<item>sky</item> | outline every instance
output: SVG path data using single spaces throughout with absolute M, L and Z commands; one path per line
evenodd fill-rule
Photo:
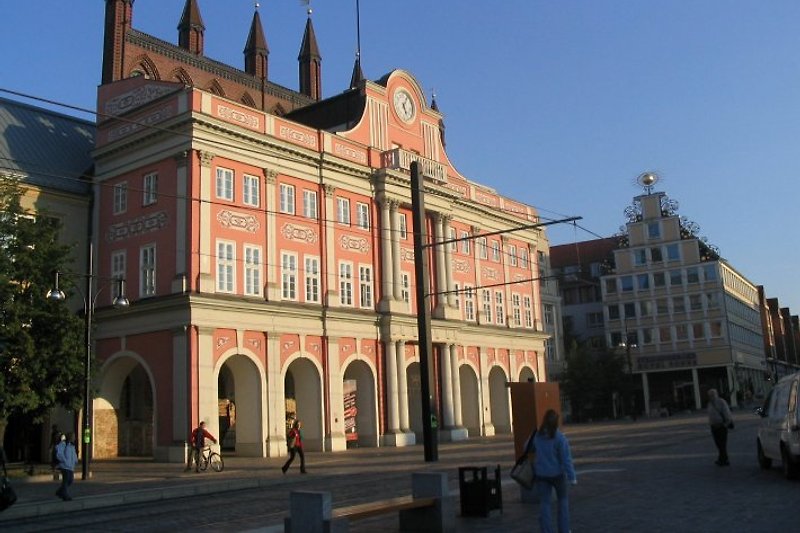
M 703 235 L 736 270 L 796 314 L 800 313 L 800 288 L 795 274 L 800 264 L 800 31 L 800 2 L 793 0 L 458 0 L 360 0 L 362 66 L 366 77 L 374 80 L 399 67 L 411 73 L 430 96 L 434 93 L 446 125 L 446 152 L 461 175 L 538 209 L 543 218 L 583 217 L 578 227 L 562 224 L 547 228 L 552 245 L 614 235 L 625 222 L 624 210 L 641 191 L 635 177 L 650 170 L 662 177 L 654 189 L 679 202 L 679 214 L 697 223 Z M 0 96 L 91 119 L 92 115 L 4 93 L 8 90 L 92 110 L 101 76 L 104 5 L 103 0 L 1 0 L 3 19 L 0 39 Z M 313 22 L 322 57 L 322 96 L 332 96 L 348 88 L 357 46 L 356 0 L 311 0 Z M 298 86 L 297 58 L 307 15 L 305 2 L 294 0 L 262 0 L 259 9 L 269 48 L 269 80 L 296 90 Z M 198 0 L 205 25 L 205 55 L 240 68 L 254 7 L 252 0 Z M 174 44 L 184 0 L 135 0 L 133 27 Z

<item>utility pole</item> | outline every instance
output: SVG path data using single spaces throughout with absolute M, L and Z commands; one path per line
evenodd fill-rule
M 427 229 L 423 187 L 420 177 L 418 161 L 410 164 L 411 180 L 411 190 L 416 286 L 418 341 L 420 364 L 421 396 L 424 452 L 425 462 L 438 461 L 438 430 L 436 398 L 431 392 L 436 390 L 432 383 L 432 352 L 429 292 L 429 263 L 427 241 Z

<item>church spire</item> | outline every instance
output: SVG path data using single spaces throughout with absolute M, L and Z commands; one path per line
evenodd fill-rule
M 300 52 L 298 57 L 299 65 L 299 78 L 300 92 L 305 95 L 317 100 L 321 98 L 322 93 L 321 86 L 321 58 L 311 18 L 312 9 L 308 9 L 308 16 Z
M 204 33 L 205 27 L 203 23 L 199 8 L 196 0 L 186 0 L 186 2 L 181 19 L 178 26 L 179 34 L 179 46 L 195 54 L 202 55 L 204 46 Z
M 250 74 L 262 80 L 266 80 L 268 76 L 268 56 L 269 52 L 258 10 L 259 4 L 255 3 L 255 12 L 252 21 L 249 34 L 244 51 L 245 59 L 245 71 Z
M 106 84 L 124 78 L 124 67 L 123 62 L 125 43 L 125 35 L 132 26 L 133 0 L 106 0 L 105 15 L 104 38 L 102 73 L 102 83 Z
M 356 88 L 365 78 L 361 67 L 360 54 L 357 54 L 356 57 L 351 77 L 350 86 L 351 89 Z

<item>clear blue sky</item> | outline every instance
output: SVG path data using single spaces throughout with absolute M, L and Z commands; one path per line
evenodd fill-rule
M 658 187 L 680 203 L 679 213 L 698 223 L 703 234 L 737 270 L 799 314 L 800 292 L 798 281 L 800 214 L 800 2 L 793 0 L 507 0 L 497 1 L 361 0 L 362 58 L 366 77 L 376 79 L 396 67 L 409 70 L 429 93 L 434 90 L 447 127 L 447 152 L 461 174 L 538 208 L 544 217 L 583 216 L 582 226 L 603 237 L 615 233 L 624 222 L 623 210 L 640 190 L 633 181 L 642 171 L 655 170 L 664 178 Z M 39 0 L 5 2 L 0 37 L 0 87 L 92 109 L 101 73 L 104 1 L 100 0 Z M 334 96 L 348 85 L 355 53 L 355 0 L 312 0 L 315 28 L 323 58 L 323 95 Z M 270 80 L 297 89 L 297 60 L 307 9 L 299 0 L 263 0 L 260 9 L 270 50 Z M 198 0 L 206 27 L 205 55 L 240 68 L 254 3 L 249 0 Z M 185 0 L 135 0 L 133 27 L 170 42 L 177 42 L 177 25 Z M 558 226 L 547 231 L 554 245 L 595 238 L 589 232 Z

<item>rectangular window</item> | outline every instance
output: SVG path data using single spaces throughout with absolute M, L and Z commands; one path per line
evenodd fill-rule
M 456 241 L 457 237 L 457 231 L 451 227 L 449 230 L 448 240 L 453 241 L 448 244 L 449 251 L 453 252 L 457 252 L 458 246 L 458 242 Z
M 530 296 L 524 296 L 523 299 L 525 326 L 527 328 L 533 328 L 533 319 L 532 304 L 532 300 Z
M 407 239 L 407 224 L 406 215 L 402 213 L 398 213 L 398 221 L 399 225 L 400 237 L 403 241 Z
M 370 216 L 369 205 L 365 203 L 357 202 L 357 221 L 358 227 L 362 229 L 369 230 L 370 226 Z
M 245 174 L 243 177 L 243 203 L 249 206 L 258 207 L 260 204 L 260 181 L 258 177 Z
M 344 306 L 353 306 L 353 269 L 352 264 L 341 262 L 339 268 L 340 303 Z
M 234 174 L 233 170 L 218 167 L 216 170 L 216 197 L 224 200 L 233 201 L 234 198 L 233 193 L 233 188 Z
M 261 284 L 262 274 L 261 247 L 249 245 L 244 245 L 244 269 L 245 285 L 244 289 L 245 295 L 254 296 L 260 296 L 262 293 L 262 282 Z
M 662 251 L 660 247 L 654 247 L 650 248 L 650 253 L 651 261 L 654 263 L 658 263 L 663 262 L 663 255 Z
M 319 292 L 320 283 L 319 262 L 319 258 L 315 257 L 305 256 L 305 301 L 311 303 L 317 303 L 320 301 Z
M 117 280 L 126 278 L 126 251 L 124 250 L 113 251 L 111 255 L 111 278 Z M 118 296 L 116 289 L 110 293 L 110 301 L 111 301 Z
M 337 222 L 344 225 L 350 225 L 351 221 L 350 212 L 350 200 L 346 198 L 337 197 Z
M 617 320 L 620 318 L 620 314 L 619 307 L 617 304 L 607 305 L 608 317 L 609 315 L 609 320 Z
M 460 233 L 460 238 L 462 239 L 461 244 L 461 253 L 469 255 L 471 248 L 469 237 L 469 233 L 464 231 Z
M 648 232 L 648 238 L 653 239 L 659 238 L 661 234 L 660 231 L 660 226 L 659 222 L 649 222 L 647 226 Z
M 693 339 L 697 340 L 701 340 L 705 338 L 704 323 L 692 323 L 692 331 Z
M 619 278 L 621 283 L 622 292 L 629 292 L 633 291 L 633 280 L 632 276 L 623 276 Z
M 645 249 L 638 249 L 633 252 L 634 254 L 634 262 L 635 266 L 644 266 L 647 264 L 646 251 Z
M 672 298 L 673 313 L 683 313 L 686 311 L 685 304 L 684 296 L 677 296 Z
M 525 269 L 529 268 L 528 267 L 528 252 L 527 248 L 522 247 L 519 251 L 519 267 Z
M 683 281 L 682 274 L 681 270 L 673 270 L 669 272 L 670 280 L 670 286 L 681 286 Z
M 483 290 L 482 295 L 483 321 L 484 324 L 488 324 L 492 322 L 492 296 L 491 291 L 487 290 Z
M 671 330 L 671 326 L 663 326 L 659 328 L 659 339 L 661 343 L 671 343 L 672 339 Z
M 654 287 L 664 287 L 666 284 L 666 277 L 664 272 L 654 272 L 653 275 L 653 281 Z
M 605 285 L 606 293 L 611 294 L 613 294 L 617 292 L 617 283 L 616 278 L 605 279 Z
M 401 298 L 405 303 L 410 305 L 410 275 L 405 272 L 401 272 Z
M 650 286 L 649 281 L 649 274 L 638 274 L 637 277 L 637 287 L 639 291 L 649 290 Z
M 230 293 L 234 292 L 235 253 L 234 243 L 222 241 L 217 241 L 217 292 Z
M 372 272 L 372 268 L 369 266 L 359 266 L 360 299 L 359 304 L 361 308 L 373 308 L 373 293 Z
M 127 209 L 127 199 L 128 187 L 127 182 L 122 182 L 114 185 L 113 190 L 113 215 L 124 213 Z
M 686 324 L 679 324 L 675 326 L 675 338 L 679 341 L 688 339 L 688 328 Z
M 706 293 L 706 303 L 707 309 L 717 309 L 720 305 L 720 301 L 718 293 Z
M 155 204 L 157 200 L 158 182 L 158 172 L 152 172 L 143 176 L 143 206 Z
M 680 259 L 679 247 L 678 244 L 670 244 L 666 246 L 667 250 L 667 257 L 668 261 L 679 261 Z
M 454 285 L 454 293 L 453 291 L 455 301 L 455 305 L 458 310 L 459 310 L 459 314 L 461 314 L 461 293 L 460 286 L 457 282 Z M 443 296 L 446 298 L 445 294 Z
M 504 299 L 502 291 L 496 291 L 495 294 L 496 323 L 499 325 L 505 325 L 505 318 Z
M 653 344 L 653 332 L 652 328 L 644 328 L 640 331 L 642 332 L 642 337 L 643 343 L 644 345 L 648 345 Z
M 293 215 L 295 214 L 295 187 L 288 184 L 280 183 L 280 200 L 279 211 L 282 213 Z
M 476 246 L 478 250 L 479 258 L 482 259 L 488 259 L 487 241 L 485 237 L 481 237 L 476 240 Z
M 722 336 L 722 326 L 721 322 L 712 322 L 709 324 L 710 336 L 713 338 L 718 338 Z
M 156 293 L 156 247 L 154 243 L 140 248 L 140 297 L 154 296 Z
M 512 296 L 512 313 L 513 325 L 517 327 L 521 327 L 522 323 L 521 304 L 521 298 L 519 294 L 513 293 Z
M 297 256 L 290 253 L 283 252 L 281 255 L 281 268 L 282 290 L 282 299 L 293 301 L 297 299 Z
M 501 258 L 501 250 L 500 243 L 497 241 L 492 241 L 492 260 L 496 262 L 499 262 Z
M 303 216 L 310 219 L 317 219 L 318 215 L 317 192 L 310 190 L 303 190 Z
M 702 310 L 702 295 L 698 294 L 690 294 L 689 297 L 690 306 L 690 310 L 694 311 L 698 311 Z
M 665 298 L 660 298 L 656 300 L 656 310 L 658 315 L 665 315 L 669 314 L 668 300 Z
M 624 310 L 624 314 L 625 318 L 636 318 L 636 302 L 628 302 L 624 304 L 623 308 Z
M 464 300 L 465 312 L 465 320 L 471 321 L 475 321 L 475 305 L 474 298 L 475 292 L 472 286 L 465 286 Z
M 509 243 L 508 248 L 508 254 L 509 262 L 510 266 L 517 266 L 517 250 L 515 245 Z
M 686 269 L 686 274 L 687 284 L 694 284 L 699 283 L 699 272 L 697 267 L 690 267 Z
M 652 301 L 640 301 L 639 304 L 640 316 L 645 317 L 652 315 Z
M 709 265 L 705 265 L 703 268 L 704 277 L 705 281 L 715 281 L 718 279 L 717 272 L 717 267 L 714 263 Z

